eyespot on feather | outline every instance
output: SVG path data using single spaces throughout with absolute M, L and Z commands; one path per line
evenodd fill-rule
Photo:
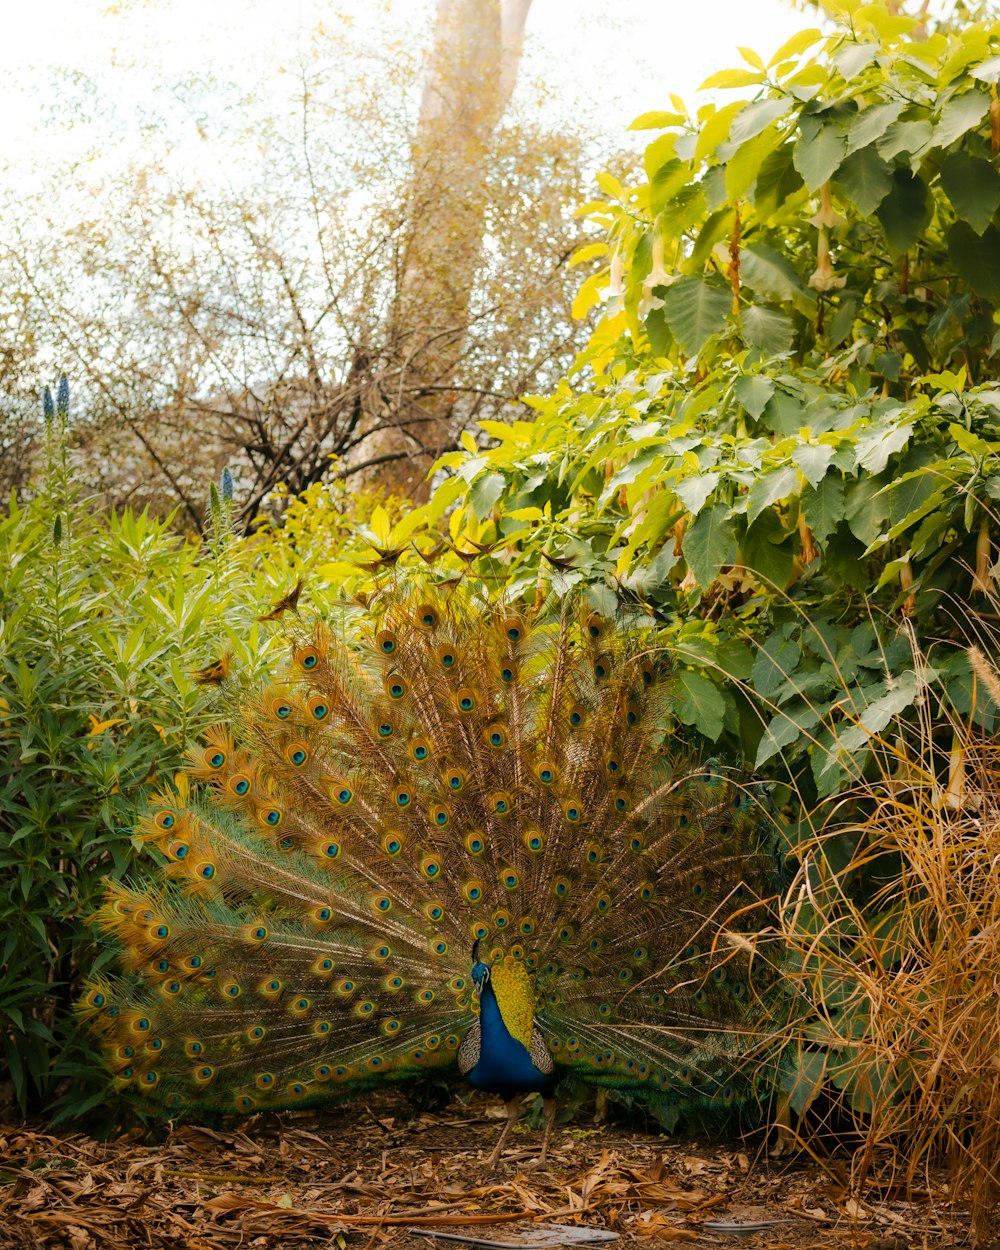
M 439 616 L 435 607 L 428 603 L 419 604 L 416 610 L 416 618 L 419 625 L 424 629 L 431 630 L 435 628 L 439 622 Z
M 597 612 L 592 612 L 587 617 L 585 621 L 585 630 L 592 641 L 600 641 L 604 636 L 606 632 L 606 625 L 602 617 Z
M 408 749 L 411 758 L 417 762 L 422 763 L 429 759 L 431 752 L 429 741 L 422 737 L 418 737 L 411 740 Z
M 408 692 L 408 685 L 404 677 L 397 672 L 392 672 L 385 677 L 383 685 L 390 698 L 397 701 L 403 699 Z
M 460 653 L 457 647 L 451 644 L 442 644 L 435 649 L 435 655 L 440 665 L 447 670 L 453 670 L 458 664 L 460 657 Z
M 315 721 L 321 721 L 327 718 L 330 710 L 329 705 L 325 699 L 315 695 L 310 697 L 307 704 L 310 715 Z
M 277 695 L 271 701 L 269 707 L 272 716 L 279 720 L 287 720 L 291 718 L 293 713 L 293 706 L 289 699 L 283 695 Z
M 299 768 L 304 766 L 308 762 L 310 754 L 308 747 L 305 743 L 299 742 L 294 742 L 287 745 L 284 752 L 285 759 L 294 767 Z
M 455 692 L 454 698 L 455 704 L 459 712 L 466 715 L 475 709 L 477 701 L 474 690 L 464 687 Z
M 598 682 L 602 682 L 610 678 L 612 667 L 611 657 L 606 654 L 602 654 L 595 659 L 594 668 L 594 674 L 595 678 Z
M 236 796 L 241 798 L 246 796 L 251 791 L 251 780 L 245 773 L 236 773 L 227 779 L 227 788 L 229 792 Z
M 293 653 L 293 661 L 298 667 L 307 672 L 314 672 L 319 668 L 322 658 L 319 647 L 314 644 L 307 644 L 296 649 Z
M 501 817 L 509 815 L 513 808 L 513 801 L 510 794 L 505 791 L 497 791 L 490 794 L 488 798 L 488 809 L 496 815 Z
M 523 640 L 525 632 L 522 622 L 516 618 L 512 617 L 502 621 L 501 630 L 510 643 L 517 644 Z
M 376 635 L 375 640 L 377 648 L 382 655 L 389 656 L 393 655 L 396 651 L 398 646 L 398 641 L 394 632 L 390 630 L 381 630 Z
M 202 752 L 202 760 L 205 767 L 213 771 L 217 771 L 225 765 L 227 758 L 227 753 L 218 747 L 209 747 Z
M 443 778 L 445 784 L 449 790 L 455 793 L 459 792 L 464 788 L 466 781 L 466 775 L 463 769 L 456 767 L 450 767 L 445 772 Z
M 497 749 L 501 748 L 506 744 L 507 738 L 507 731 L 505 726 L 499 723 L 495 723 L 490 725 L 483 731 L 483 735 L 488 745 L 492 748 Z

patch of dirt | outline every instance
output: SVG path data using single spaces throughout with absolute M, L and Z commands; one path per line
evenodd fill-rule
M 526 1246 L 537 1245 L 539 1222 L 613 1230 L 624 1250 L 665 1242 L 759 1250 L 921 1250 L 967 1244 L 968 1222 L 950 1207 L 945 1185 L 934 1181 L 919 1193 L 906 1195 L 890 1183 L 870 1185 L 861 1200 L 849 1191 L 843 1166 L 804 1159 L 769 1161 L 753 1143 L 709 1144 L 614 1127 L 557 1126 L 545 1168 L 535 1167 L 542 1134 L 521 1124 L 497 1168 L 487 1172 L 484 1163 L 500 1130 L 502 1108 L 479 1098 L 439 1113 L 415 1114 L 398 1094 L 390 1093 L 324 1112 L 257 1116 L 225 1131 L 180 1124 L 156 1144 L 136 1132 L 109 1143 L 78 1135 L 59 1137 L 25 1126 L 0 1127 L 0 1248 L 71 1250 L 227 1250 L 238 1247 L 278 1250 L 334 1245 L 339 1250 L 451 1250 L 458 1242 L 429 1239 L 427 1233 L 457 1234 Z M 720 1220 L 738 1223 L 778 1221 L 759 1231 L 727 1234 L 709 1227 Z

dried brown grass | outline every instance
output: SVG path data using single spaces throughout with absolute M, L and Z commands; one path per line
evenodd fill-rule
M 821 831 L 802 851 L 802 865 L 787 901 L 783 935 L 792 964 L 791 982 L 809 1008 L 790 1029 L 791 1105 L 800 1115 L 799 1134 L 827 1135 L 832 1127 L 847 1127 L 854 1142 L 853 1179 L 861 1187 L 877 1156 L 889 1155 L 900 1178 L 909 1184 L 933 1166 L 946 1165 L 953 1200 L 969 1206 L 973 1238 L 984 1241 L 994 1231 L 1000 1195 L 1000 741 L 968 728 L 928 696 L 921 707 L 918 745 L 873 740 L 879 775 L 861 781 L 817 820 Z M 826 840 L 846 834 L 856 839 L 856 850 L 845 870 L 833 872 L 823 851 Z M 969 653 L 978 682 L 1000 704 L 1000 679 L 994 666 L 975 648 Z

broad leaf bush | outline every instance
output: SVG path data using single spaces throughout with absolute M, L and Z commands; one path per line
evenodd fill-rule
M 734 101 L 644 115 L 633 125 L 653 131 L 640 184 L 624 187 L 609 173 L 598 179 L 606 198 L 583 209 L 604 234 L 576 257 L 607 262 L 581 283 L 578 311 L 604 300 L 604 315 L 576 368 L 551 395 L 531 399 L 535 420 L 484 425 L 483 438 L 444 458 L 434 505 L 479 542 L 500 544 L 514 580 L 593 585 L 595 592 L 634 599 L 662 621 L 678 659 L 675 712 L 682 726 L 763 768 L 785 772 L 808 804 L 854 780 L 870 756 L 868 737 L 914 709 L 921 695 L 898 624 L 909 618 L 920 638 L 961 638 L 963 606 L 991 589 L 1000 481 L 1000 388 L 993 383 L 1000 298 L 1000 101 L 1000 22 L 982 22 L 920 41 L 909 38 L 915 23 L 876 4 L 846 3 L 834 33 L 802 30 L 768 61 L 744 49 L 745 66 L 715 75 L 705 86 L 738 94 Z M 992 730 L 993 711 L 977 705 L 965 654 L 938 648 L 934 671 L 953 710 Z

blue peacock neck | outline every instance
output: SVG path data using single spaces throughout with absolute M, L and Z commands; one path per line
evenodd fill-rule
M 531 1038 L 532 1018 L 529 999 L 527 1021 L 524 1025 L 524 988 L 534 984 L 519 960 L 516 966 L 508 960 L 480 978 L 479 1047 L 478 1059 L 465 1078 L 473 1087 L 510 1097 L 517 1093 L 538 1092 L 548 1095 L 554 1086 L 552 1073 L 542 1073 L 533 1062 L 528 1047 Z M 519 1015 L 522 1022 L 521 1032 L 525 1032 L 525 1041 L 514 1036 L 507 1021 L 518 1021 Z M 512 1001 L 505 1001 L 503 1007 L 494 988 L 494 975 L 498 979 L 501 993 L 510 992 Z

